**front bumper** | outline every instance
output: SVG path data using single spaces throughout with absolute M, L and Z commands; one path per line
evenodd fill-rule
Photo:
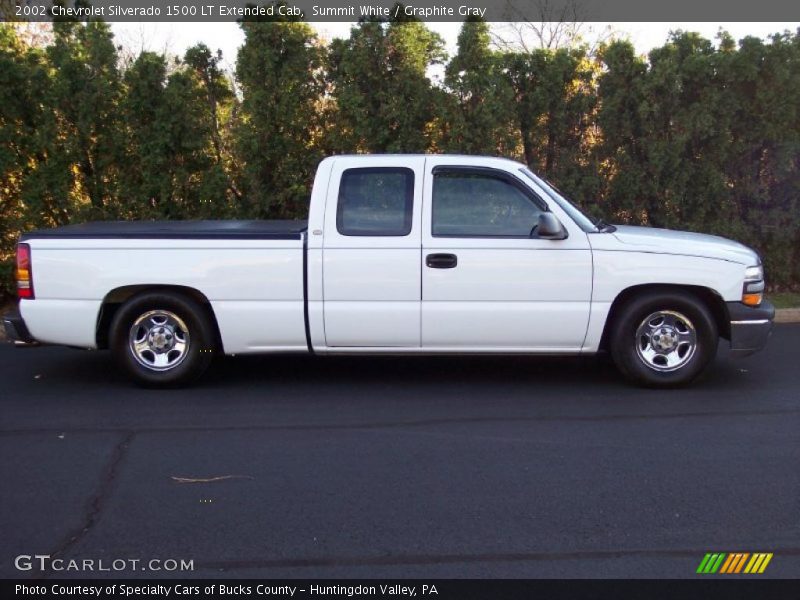
M 3 315 L 2 319 L 2 323 L 5 330 L 6 337 L 17 345 L 37 345 L 38 343 L 31 335 L 20 313 L 18 308 L 16 308 Z
M 769 301 L 765 300 L 757 307 L 750 307 L 739 302 L 728 302 L 727 306 L 730 320 L 730 338 L 731 354 L 740 357 L 747 356 L 764 348 L 772 331 L 775 309 Z

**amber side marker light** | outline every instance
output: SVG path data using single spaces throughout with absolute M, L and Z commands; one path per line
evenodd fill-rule
M 755 307 L 761 304 L 764 295 L 760 293 L 756 294 L 751 294 L 745 293 L 742 297 L 742 302 L 746 305 Z
M 18 297 L 21 299 L 34 299 L 34 293 L 32 275 L 31 252 L 29 244 L 21 243 L 17 245 L 16 262 L 16 271 L 15 275 L 17 286 Z

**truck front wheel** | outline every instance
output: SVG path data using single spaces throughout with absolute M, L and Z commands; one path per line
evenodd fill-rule
M 118 362 L 132 379 L 138 384 L 150 387 L 174 387 L 192 382 L 205 372 L 213 358 L 214 332 L 203 306 L 185 296 L 168 292 L 150 292 L 135 296 L 119 308 L 112 321 L 110 328 L 110 346 Z
M 718 332 L 715 319 L 703 302 L 688 293 L 678 291 L 669 293 L 647 293 L 629 300 L 622 308 L 612 325 L 610 344 L 612 358 L 621 372 L 636 382 L 653 387 L 672 387 L 690 382 L 702 372 L 714 358 L 718 343 Z

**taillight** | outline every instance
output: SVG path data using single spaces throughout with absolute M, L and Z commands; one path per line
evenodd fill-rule
M 16 265 L 16 280 L 18 293 L 18 297 L 22 299 L 34 299 L 34 294 L 32 274 L 31 252 L 29 244 L 23 243 L 17 244 Z

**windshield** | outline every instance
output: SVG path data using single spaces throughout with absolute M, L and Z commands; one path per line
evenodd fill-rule
M 581 229 L 587 232 L 597 232 L 598 228 L 590 219 L 564 197 L 555 186 L 537 176 L 527 168 L 521 168 L 520 171 L 527 177 L 543 189 L 548 196 L 563 210 L 570 216 Z

